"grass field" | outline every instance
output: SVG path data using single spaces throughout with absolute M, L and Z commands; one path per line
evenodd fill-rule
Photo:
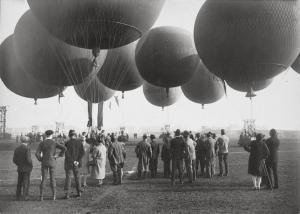
M 234 145 L 230 149 L 229 164 L 230 162 L 230 175 L 227 177 L 214 177 L 212 180 L 204 178 L 198 178 L 195 183 L 172 186 L 169 180 L 162 178 L 162 164 L 160 160 L 159 165 L 159 177 L 155 179 L 135 180 L 135 174 L 125 176 L 123 185 L 117 186 L 111 185 L 111 175 L 107 176 L 104 187 L 96 187 L 94 182 L 90 181 L 90 185 L 83 194 L 82 199 L 73 198 L 66 200 L 62 199 L 64 195 L 63 188 L 64 182 L 63 159 L 58 160 L 57 175 L 57 179 L 58 201 L 45 200 L 44 202 L 38 202 L 39 190 L 39 182 L 40 172 L 39 163 L 34 158 L 34 169 L 32 173 L 32 178 L 29 201 L 21 202 L 14 200 L 15 188 L 17 175 L 16 168 L 12 163 L 13 149 L 17 146 L 13 143 L 0 143 L 0 212 L 5 213 L 119 213 L 285 213 L 300 213 L 300 144 L 299 140 L 285 139 L 281 139 L 279 171 L 279 181 L 280 189 L 272 191 L 267 190 L 255 191 L 251 190 L 252 184 L 251 179 L 247 172 L 248 153 L 244 152 L 243 149 Z M 127 161 L 125 166 L 125 170 L 132 170 L 136 165 L 136 160 L 134 152 L 135 143 L 131 142 L 126 146 L 127 154 Z M 50 187 L 48 187 L 46 195 L 51 196 Z M 110 171 L 108 164 L 106 172 Z

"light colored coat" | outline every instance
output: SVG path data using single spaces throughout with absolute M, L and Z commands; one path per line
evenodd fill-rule
M 90 145 L 84 141 L 82 142 L 84 150 L 84 155 L 82 159 L 82 165 L 80 169 L 81 174 L 85 175 L 90 173 L 89 164 L 88 166 L 90 160 L 92 160 L 90 152 Z
M 92 169 L 91 177 L 95 179 L 103 179 L 105 178 L 105 174 L 106 168 L 105 170 L 106 162 L 106 151 L 107 151 L 106 147 L 102 144 L 98 145 L 100 146 L 95 146 L 93 149 L 92 153 L 92 157 L 96 160 L 96 165 L 93 166 Z

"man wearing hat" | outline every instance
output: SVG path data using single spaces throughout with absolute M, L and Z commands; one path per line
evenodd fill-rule
M 146 174 L 149 162 L 150 157 L 151 159 L 152 153 L 151 147 L 150 145 L 147 141 L 147 137 L 148 138 L 146 134 L 143 135 L 143 140 L 137 144 L 136 149 L 135 147 L 135 152 L 138 159 L 138 169 L 137 178 L 140 179 L 142 175 L 142 171 L 143 172 L 143 176 L 144 180 L 146 178 Z
M 213 133 L 209 132 L 206 134 L 207 138 L 205 144 L 205 150 L 206 168 L 206 173 L 208 178 L 212 178 L 214 176 L 215 172 L 215 159 L 216 153 L 215 149 L 216 141 L 213 137 Z
M 82 159 L 83 155 L 84 157 L 84 150 L 83 145 L 79 139 L 77 139 L 77 136 L 75 131 L 70 129 L 69 134 L 69 140 L 65 143 L 66 149 L 67 147 L 65 158 L 65 164 L 66 180 L 65 184 L 66 188 L 66 194 L 65 198 L 68 199 L 69 197 L 71 185 L 71 176 L 72 172 L 75 180 L 75 181 L 77 193 L 76 197 L 80 197 L 81 195 L 81 191 L 79 179 L 79 168 L 81 167 Z
M 152 155 L 150 159 L 150 161 L 149 168 L 151 172 L 151 176 L 152 178 L 156 177 L 157 173 L 158 159 L 160 151 L 159 145 L 157 141 L 155 141 L 155 135 L 151 134 L 150 137 L 151 142 L 150 143 L 152 151 Z
M 221 135 L 217 140 L 217 145 L 216 143 L 218 153 L 219 165 L 219 169 L 220 171 L 219 176 L 228 176 L 228 153 L 229 137 L 225 134 L 225 130 L 223 129 L 221 129 Z M 225 174 L 223 174 L 223 163 L 224 161 L 225 169 Z
M 175 182 L 175 174 L 178 169 L 179 175 L 180 183 L 183 184 L 183 166 L 184 154 L 185 146 L 184 141 L 182 137 L 179 129 L 178 128 L 175 132 L 175 136 L 171 141 L 170 152 L 172 160 L 172 166 L 171 181 L 174 186 Z
M 189 183 L 191 183 L 196 180 L 196 154 L 195 149 L 196 143 L 190 138 L 190 134 L 188 131 L 184 131 L 183 133 L 183 137 L 185 144 L 185 164 L 189 181 Z
M 163 162 L 164 168 L 164 176 L 165 178 L 169 178 L 171 173 L 170 162 L 171 164 L 170 147 L 170 142 L 172 138 L 171 137 L 169 132 L 167 132 L 163 137 L 163 144 L 161 154 L 161 158 Z
M 268 189 L 275 188 L 273 189 L 278 189 L 278 176 L 277 172 L 278 160 L 278 151 L 280 143 L 279 138 L 278 140 L 277 132 L 275 129 L 271 129 L 269 133 L 271 137 L 266 140 L 266 144 L 270 152 L 270 154 L 266 161 L 266 165 L 269 177 L 269 179 L 267 182 L 267 187 Z M 273 184 L 271 173 L 272 170 L 272 173 L 273 171 L 274 185 Z
M 113 184 L 116 185 L 120 184 L 122 183 L 123 169 L 126 156 L 126 152 L 124 146 L 122 143 L 117 141 L 114 134 L 112 132 L 111 139 L 111 143 L 108 149 L 108 157 L 111 169 L 113 172 Z
M 28 147 L 29 139 L 28 137 L 22 137 L 21 140 L 21 145 L 20 145 L 15 149 L 13 158 L 13 162 L 17 165 L 18 177 L 18 181 L 16 193 L 16 198 L 17 200 L 21 200 L 23 196 L 23 200 L 28 200 L 28 196 L 30 181 L 30 175 L 33 167 L 32 163 L 31 154 L 30 148 Z
M 252 175 L 252 179 L 254 187 L 252 187 L 256 190 L 259 190 L 261 185 L 262 177 L 264 176 L 268 176 L 268 175 L 266 171 L 265 160 L 269 155 L 270 153 L 268 148 L 264 141 L 264 136 L 262 133 L 258 133 L 257 135 L 256 133 L 256 140 L 252 141 L 249 145 L 244 146 L 244 149 L 249 152 L 250 152 L 248 163 L 248 174 Z
M 52 199 L 56 201 L 56 182 L 55 178 L 56 158 L 58 157 L 62 157 L 66 151 L 66 147 L 64 145 L 57 143 L 53 140 L 53 131 L 48 129 L 45 133 L 45 140 L 39 144 L 39 145 L 36 151 L 36 157 L 41 163 L 41 168 L 42 180 L 40 186 L 40 200 L 43 201 L 43 191 L 45 187 L 48 172 L 49 170 L 50 178 L 50 183 L 52 191 Z M 59 155 L 60 156 L 55 156 L 56 150 L 56 149 L 60 149 L 61 151 Z

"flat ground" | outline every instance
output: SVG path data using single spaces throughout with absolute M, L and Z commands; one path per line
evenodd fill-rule
M 243 149 L 233 145 L 230 150 L 229 162 L 230 164 L 230 175 L 227 177 L 215 177 L 211 180 L 206 178 L 197 178 L 196 183 L 171 186 L 169 179 L 162 178 L 162 162 L 159 163 L 159 176 L 155 179 L 148 178 L 145 180 L 135 180 L 135 174 L 126 175 L 124 179 L 124 184 L 117 186 L 111 185 L 111 176 L 109 173 L 103 187 L 96 187 L 94 182 L 90 179 L 89 186 L 85 191 L 80 199 L 72 198 L 68 200 L 63 200 L 64 193 L 63 188 L 64 180 L 63 159 L 58 160 L 57 175 L 57 179 L 58 201 L 46 200 L 42 202 L 38 202 L 39 190 L 40 167 L 33 155 L 34 163 L 34 169 L 32 173 L 32 180 L 30 190 L 30 200 L 25 202 L 14 201 L 15 188 L 17 175 L 16 168 L 12 163 L 13 150 L 16 145 L 12 142 L 4 142 L 0 143 L 0 213 L 105 213 L 286 213 L 300 213 L 300 141 L 291 139 L 281 139 L 279 173 L 280 189 L 272 191 L 265 190 L 257 191 L 251 190 L 252 184 L 251 179 L 247 172 L 248 153 L 244 152 Z M 136 159 L 134 153 L 135 142 L 131 142 L 126 146 L 127 154 L 126 171 L 134 170 L 136 165 Z M 50 187 L 48 187 L 45 195 L 51 196 Z M 107 172 L 110 172 L 109 166 L 107 164 Z

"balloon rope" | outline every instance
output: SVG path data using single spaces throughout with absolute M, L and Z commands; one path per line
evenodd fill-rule
M 250 119 L 253 120 L 253 100 L 250 96 Z

